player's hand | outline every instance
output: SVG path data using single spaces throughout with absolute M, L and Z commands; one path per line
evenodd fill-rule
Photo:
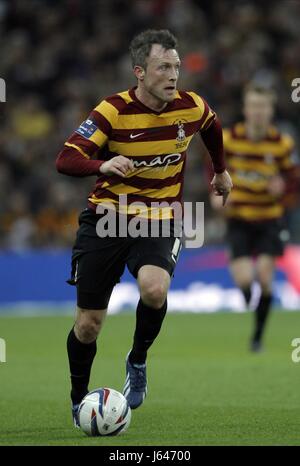
M 283 195 L 284 192 L 286 187 L 284 179 L 280 176 L 276 175 L 278 176 L 273 176 L 270 180 L 268 184 L 268 189 L 269 193 L 275 197 L 279 197 Z
M 233 186 L 231 178 L 226 169 L 224 172 L 219 174 L 215 174 L 211 183 L 213 190 L 214 194 L 218 196 L 222 196 L 223 198 L 223 207 L 225 204 L 228 196 Z
M 134 168 L 133 161 L 121 155 L 114 157 L 108 161 L 104 162 L 100 167 L 99 171 L 103 174 L 108 175 L 117 175 L 122 177 L 126 177 L 126 175 L 130 173 Z
M 220 196 L 216 196 L 213 192 L 211 194 L 210 192 L 209 198 L 210 204 L 212 209 L 216 211 L 221 211 L 218 213 L 222 214 L 223 210 L 223 200 Z

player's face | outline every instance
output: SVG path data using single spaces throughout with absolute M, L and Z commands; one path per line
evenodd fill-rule
M 244 115 L 248 124 L 255 126 L 266 127 L 271 123 L 274 111 L 274 108 L 271 96 L 254 92 L 248 92 L 245 97 L 244 102 Z
M 177 51 L 174 49 L 165 50 L 160 44 L 153 44 L 149 57 L 147 59 L 147 67 L 144 71 L 144 82 L 143 80 L 144 89 L 155 98 L 163 102 L 169 102 L 173 100 L 175 96 L 179 73 L 180 61 Z

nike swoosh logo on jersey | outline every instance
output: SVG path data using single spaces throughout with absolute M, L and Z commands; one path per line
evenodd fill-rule
M 140 133 L 133 135 L 131 132 L 130 136 L 130 139 L 134 139 L 144 134 L 144 132 Z

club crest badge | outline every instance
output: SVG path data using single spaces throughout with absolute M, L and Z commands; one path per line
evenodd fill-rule
M 184 129 L 184 126 L 182 122 L 180 120 L 177 124 L 178 128 L 176 140 L 180 142 L 184 141 L 186 137 Z

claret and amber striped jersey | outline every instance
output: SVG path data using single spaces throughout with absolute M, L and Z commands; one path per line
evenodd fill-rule
M 90 158 L 96 154 L 98 160 L 108 160 L 115 156 L 120 155 L 130 158 L 133 162 L 135 169 L 124 178 L 115 175 L 109 176 L 99 173 L 99 164 L 96 171 L 99 175 L 95 187 L 89 198 L 89 206 L 95 209 L 99 203 L 112 203 L 118 208 L 120 195 L 127 194 L 127 204 L 141 201 L 147 206 L 145 216 L 152 219 L 151 203 L 166 201 L 170 203 L 177 201 L 181 202 L 183 186 L 183 177 L 186 158 L 186 152 L 191 140 L 195 133 L 207 129 L 215 118 L 215 114 L 209 107 L 203 98 L 193 92 L 177 91 L 175 99 L 166 106 L 162 112 L 156 112 L 150 109 L 137 99 L 133 88 L 127 91 L 116 94 L 105 99 L 92 111 L 88 118 L 66 142 L 64 150 L 69 149 L 78 154 L 83 158 Z M 172 218 L 172 209 L 165 208 L 160 214 L 160 218 Z
M 270 127 L 264 139 L 256 142 L 247 138 L 246 129 L 244 123 L 238 123 L 231 129 L 225 129 L 223 132 L 224 148 L 227 162 L 228 170 L 232 178 L 234 188 L 230 195 L 226 215 L 231 218 L 235 218 L 250 221 L 262 221 L 279 218 L 283 215 L 284 208 L 282 198 L 277 197 L 270 193 L 269 189 L 270 181 L 276 175 L 284 175 L 293 169 L 294 163 L 291 156 L 294 145 L 293 139 L 288 135 L 281 134 L 274 126 Z

